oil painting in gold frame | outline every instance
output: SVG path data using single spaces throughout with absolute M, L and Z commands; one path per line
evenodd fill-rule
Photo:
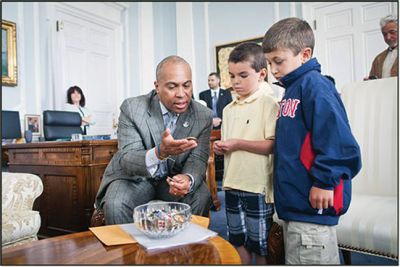
M 16 24 L 10 21 L 2 20 L 2 86 L 17 86 L 17 67 L 16 46 Z

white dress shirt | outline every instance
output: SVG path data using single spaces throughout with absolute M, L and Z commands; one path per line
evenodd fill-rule
M 392 77 L 391 76 L 391 69 L 397 57 L 397 47 L 393 49 L 390 49 L 389 47 L 387 55 L 383 63 L 382 70 L 382 78 Z

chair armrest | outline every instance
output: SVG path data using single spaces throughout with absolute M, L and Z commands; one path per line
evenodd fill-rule
M 40 196 L 43 191 L 43 184 L 41 180 L 38 176 L 32 174 L 24 173 L 14 173 L 2 172 L 2 210 L 32 210 L 35 199 Z

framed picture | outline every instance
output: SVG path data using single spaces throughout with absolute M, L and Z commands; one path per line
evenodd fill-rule
M 16 47 L 16 24 L 10 21 L 2 20 L 2 84 L 6 86 L 17 86 L 17 68 Z
M 221 87 L 224 88 L 230 88 L 231 86 L 228 67 L 228 60 L 230 52 L 238 45 L 245 42 L 255 42 L 261 45 L 263 38 L 264 37 L 256 37 L 258 38 L 254 38 L 235 42 L 216 46 L 215 48 L 216 60 L 216 69 L 219 74 L 220 74 L 221 80 Z
M 25 130 L 31 130 L 33 136 L 41 136 L 42 130 L 41 120 L 41 116 L 40 115 L 36 115 L 28 114 L 26 115 L 25 116 Z

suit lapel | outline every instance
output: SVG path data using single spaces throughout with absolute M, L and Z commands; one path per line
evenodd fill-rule
M 217 103 L 217 112 L 219 117 L 221 117 L 222 113 L 223 107 L 222 107 L 225 96 L 225 94 L 224 90 L 220 88 L 219 95 Z
M 220 105 L 223 97 L 224 97 L 224 94 L 221 88 L 219 91 L 219 94 L 217 102 L 217 109 Z
M 186 138 L 190 132 L 193 126 L 194 122 L 194 118 L 193 114 L 192 116 L 191 105 L 186 112 L 180 115 L 176 123 L 176 127 L 173 135 L 175 140 L 176 139 Z
M 204 96 L 206 96 L 206 100 L 205 100 L 207 104 L 208 107 L 211 108 L 212 108 L 212 93 L 211 89 L 207 90 L 210 92 Z
M 164 123 L 159 102 L 159 98 L 156 94 L 151 100 L 150 106 L 148 112 L 149 117 L 146 121 L 148 127 L 155 144 L 157 144 L 161 143 L 161 136 L 164 130 Z

